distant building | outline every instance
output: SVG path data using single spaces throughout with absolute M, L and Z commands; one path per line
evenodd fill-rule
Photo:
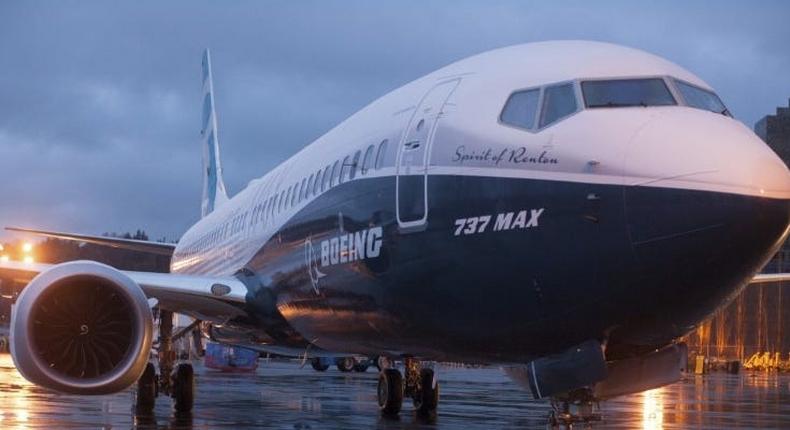
M 775 115 L 768 115 L 764 117 L 755 124 L 754 129 L 755 133 L 773 149 L 782 159 L 790 167 L 790 101 L 787 107 L 777 107 Z

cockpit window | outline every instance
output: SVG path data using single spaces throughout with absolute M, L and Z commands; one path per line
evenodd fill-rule
M 718 113 L 724 114 L 730 116 L 729 112 L 720 99 L 716 94 L 712 92 L 676 79 L 675 80 L 676 86 L 688 106 L 700 109 L 707 110 Z
M 584 81 L 581 85 L 586 107 L 591 108 L 646 106 L 659 106 L 676 105 L 675 100 L 663 79 L 659 78 L 652 78 L 648 79 L 627 79 Z
M 503 123 L 527 129 L 534 129 L 540 94 L 540 89 L 534 89 L 532 90 L 522 91 L 514 93 L 510 96 L 499 118 Z
M 543 105 L 541 113 L 541 119 L 539 125 L 541 129 L 577 111 L 577 105 L 575 91 L 572 83 L 558 85 L 549 87 L 544 90 Z

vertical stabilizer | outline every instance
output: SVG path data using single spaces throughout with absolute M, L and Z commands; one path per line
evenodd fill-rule
M 201 209 L 201 216 L 205 217 L 225 202 L 228 198 L 223 180 L 220 159 L 219 145 L 217 135 L 217 123 L 215 109 L 211 66 L 209 49 L 206 49 L 203 54 L 202 69 L 203 103 L 201 137 L 203 152 L 203 191 Z

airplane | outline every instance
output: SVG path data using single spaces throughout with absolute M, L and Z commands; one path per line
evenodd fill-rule
M 52 265 L 3 262 L 0 275 L 28 283 L 13 307 L 11 348 L 16 367 L 30 382 L 58 391 L 87 395 L 116 392 L 137 383 L 137 405 L 152 406 L 157 392 L 172 396 L 176 411 L 192 410 L 194 376 L 190 363 L 177 363 L 171 349 L 173 330 L 165 317 L 175 311 L 205 322 L 212 340 L 295 356 L 322 357 L 338 353 L 403 360 L 404 373 L 392 365 L 379 374 L 377 400 L 383 414 L 399 414 L 405 396 L 419 413 L 435 413 L 439 400 L 438 376 L 429 363 L 446 361 L 500 365 L 538 399 L 552 399 L 554 419 L 595 419 L 590 406 L 599 401 L 676 382 L 685 366 L 687 350 L 680 340 L 752 283 L 786 281 L 790 274 L 757 274 L 787 238 L 790 218 L 790 173 L 780 158 L 749 129 L 734 118 L 712 88 L 696 75 L 663 58 L 632 48 L 592 41 L 547 41 L 495 49 L 450 64 L 377 99 L 230 198 L 223 182 L 209 51 L 203 54 L 203 179 L 202 218 L 174 245 L 26 229 L 33 233 L 172 255 L 171 274 L 128 272 L 87 260 Z M 153 337 L 152 306 L 160 310 L 158 369 L 149 360 Z

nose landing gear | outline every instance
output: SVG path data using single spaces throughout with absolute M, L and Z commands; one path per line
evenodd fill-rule
M 383 369 L 380 373 L 378 387 L 378 403 L 383 415 L 397 415 L 400 411 L 404 397 L 411 397 L 417 414 L 423 416 L 430 416 L 435 414 L 439 401 L 439 385 L 433 369 L 422 367 L 420 362 L 413 358 L 404 359 L 405 377 L 404 379 L 399 370 L 392 367 Z
M 547 424 L 548 428 L 570 428 L 577 423 L 582 423 L 586 425 L 603 420 L 599 408 L 598 402 L 594 397 L 592 389 L 588 388 L 581 388 L 573 391 L 564 396 L 552 398 L 551 403 L 552 409 L 549 413 Z

